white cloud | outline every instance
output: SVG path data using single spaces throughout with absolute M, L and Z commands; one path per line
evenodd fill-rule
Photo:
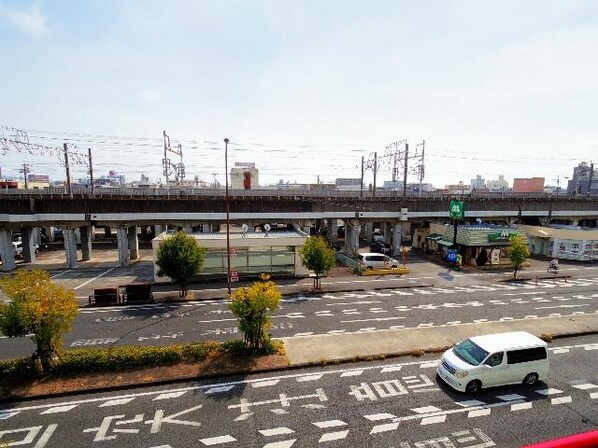
M 33 4 L 28 9 L 24 10 L 11 9 L 0 5 L 0 21 L 6 22 L 11 26 L 28 35 L 36 38 L 44 35 L 48 30 L 46 18 L 41 11 L 38 4 Z
M 143 89 L 138 92 L 138 97 L 142 100 L 149 102 L 155 102 L 161 99 L 161 95 L 158 91 L 150 89 Z

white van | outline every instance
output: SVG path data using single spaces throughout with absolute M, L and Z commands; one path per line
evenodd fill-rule
M 362 253 L 358 255 L 359 261 L 362 267 L 366 269 L 388 269 L 392 268 L 394 269 L 399 266 L 399 262 L 392 258 L 382 254 L 378 253 Z
M 546 342 L 527 332 L 520 331 L 478 336 L 467 339 L 459 343 L 444 353 L 437 368 L 437 372 L 441 379 L 454 389 L 462 392 L 477 393 L 481 388 L 512 384 L 534 385 L 538 380 L 546 379 L 549 369 L 549 363 Z

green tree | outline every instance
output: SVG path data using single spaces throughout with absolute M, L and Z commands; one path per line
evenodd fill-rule
M 336 262 L 335 252 L 329 248 L 325 238 L 318 236 L 309 236 L 304 245 L 300 250 L 299 253 L 303 266 L 314 272 L 316 276 L 314 279 L 314 289 L 319 290 L 321 286 L 320 283 L 320 277 L 334 267 Z
M 63 348 L 63 334 L 71 330 L 72 324 L 78 312 L 78 307 L 73 290 L 68 290 L 53 283 L 50 279 L 49 273 L 41 270 L 19 270 L 13 275 L 0 278 L 0 288 L 11 301 L 7 304 L 0 306 L 0 329 L 7 337 L 21 337 L 32 333 L 31 338 L 36 345 L 36 351 L 31 359 L 40 372 L 47 371 L 59 356 Z
M 515 235 L 510 239 L 511 244 L 507 251 L 509 257 L 514 268 L 514 277 L 517 278 L 517 273 L 519 269 L 526 259 L 530 254 L 528 246 L 523 236 L 519 235 Z
M 181 288 L 180 296 L 185 297 L 187 294 L 187 286 L 189 279 L 200 272 L 205 260 L 206 249 L 200 246 L 192 236 L 187 235 L 182 231 L 178 231 L 173 236 L 169 237 L 160 243 L 156 255 L 156 263 L 159 268 L 157 275 L 170 277 L 174 283 L 178 284 Z
M 239 328 L 244 334 L 244 343 L 246 348 L 252 351 L 263 350 L 268 350 L 270 347 L 270 337 L 271 319 L 267 313 L 274 310 L 278 309 L 280 300 L 282 296 L 276 284 L 270 280 L 270 275 L 262 274 L 259 281 L 255 282 L 250 286 L 237 289 L 233 295 L 229 304 L 229 308 L 239 320 Z

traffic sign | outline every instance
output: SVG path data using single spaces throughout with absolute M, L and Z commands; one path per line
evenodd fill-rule
M 238 281 L 239 279 L 239 275 L 238 271 L 231 271 L 230 275 L 231 279 L 231 281 Z
M 451 201 L 450 202 L 449 213 L 449 217 L 452 219 L 463 219 L 464 217 L 464 203 L 461 201 L 453 200 Z

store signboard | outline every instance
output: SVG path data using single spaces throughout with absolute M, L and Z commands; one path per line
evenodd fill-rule
M 511 239 L 517 235 L 518 234 L 514 232 L 510 232 L 505 230 L 506 231 L 490 233 L 488 235 L 488 240 L 491 242 L 507 242 Z
M 449 213 L 449 217 L 452 219 L 463 219 L 464 217 L 464 205 L 463 201 L 452 200 L 451 202 L 450 200 Z

